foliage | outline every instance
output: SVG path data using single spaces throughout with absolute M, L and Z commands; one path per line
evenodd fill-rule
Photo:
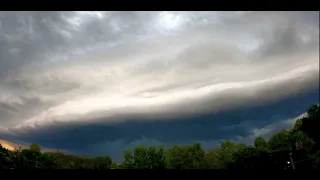
M 119 167 L 118 163 L 114 162 L 112 162 L 111 165 L 111 169 L 118 169 Z
M 259 137 L 256 138 L 254 142 L 254 147 L 256 148 L 267 149 L 268 148 L 268 144 L 265 140 L 264 138 L 259 136 Z
M 186 146 L 182 146 L 176 145 L 172 148 L 171 148 L 167 151 L 169 152 L 167 157 L 168 159 L 167 163 L 168 168 L 179 169 L 196 168 L 200 168 L 203 163 L 205 155 L 205 153 L 203 149 L 202 148 L 200 143 L 195 143 L 192 145 Z
M 110 169 L 112 166 L 112 159 L 108 156 L 99 156 L 97 157 L 93 157 L 92 160 L 93 168 L 96 169 Z
M 31 150 L 41 152 L 41 149 L 39 145 L 37 144 L 31 144 L 29 148 Z
M 316 151 L 320 149 L 320 138 L 319 134 L 320 124 L 320 108 L 319 104 L 315 105 L 310 106 L 307 112 L 307 117 L 304 117 L 302 120 L 302 124 L 300 128 L 299 129 L 303 132 L 315 142 L 314 151 Z
M 280 131 L 271 136 L 271 137 L 268 142 L 269 148 L 272 150 L 280 150 L 280 149 L 285 151 L 286 150 L 290 150 L 291 148 L 289 144 L 289 132 L 286 130 L 284 129 Z
M 241 149 L 237 152 L 233 154 L 233 161 L 231 164 L 231 168 L 234 169 L 262 169 L 269 168 L 267 169 L 274 168 L 273 164 L 272 155 L 272 154 L 268 149 L 264 148 L 257 148 L 254 146 L 248 146 Z

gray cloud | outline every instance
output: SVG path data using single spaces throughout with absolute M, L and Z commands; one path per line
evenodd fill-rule
M 114 153 L 118 147 L 125 148 L 127 144 L 142 142 L 174 144 L 191 142 L 196 140 L 213 143 L 221 139 L 237 137 L 250 137 L 253 129 L 281 119 L 291 118 L 296 115 L 282 109 L 276 112 L 282 116 L 268 121 L 269 115 L 254 122 L 248 116 L 242 115 L 226 118 L 231 120 L 216 120 L 220 113 L 227 113 L 239 109 L 262 107 L 300 96 L 309 99 L 302 105 L 306 106 L 319 99 L 316 92 L 309 96 L 302 96 L 319 88 L 319 12 L 0 12 L 0 115 L 1 128 L 0 135 L 13 139 L 29 142 L 35 141 L 52 148 L 67 148 L 69 140 L 84 142 L 71 145 L 84 151 L 92 144 L 104 146 L 114 145 Z M 210 114 L 210 118 L 202 122 L 208 125 L 199 125 L 199 117 Z M 231 124 L 239 124 L 237 130 L 230 131 Z M 205 127 L 214 128 L 214 133 L 209 132 Z M 299 114 L 303 113 L 305 107 L 299 107 Z M 172 128 L 167 133 L 162 132 L 167 128 Z M 174 131 L 181 126 L 185 130 Z

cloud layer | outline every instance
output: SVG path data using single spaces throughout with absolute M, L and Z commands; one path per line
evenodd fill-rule
M 161 144 L 187 143 L 192 141 L 209 141 L 213 143 L 221 139 L 252 136 L 253 129 L 262 128 L 281 120 L 293 118 L 303 113 L 304 109 L 311 103 L 319 102 L 319 12 L 0 12 L 0 135 L 25 142 L 36 142 L 53 148 L 62 148 L 83 153 L 97 152 L 98 154 L 107 149 L 112 149 L 113 153 L 136 143 Z M 265 109 L 266 116 L 258 118 L 256 121 L 250 120 L 257 113 Z M 305 102 L 295 108 L 282 102 Z M 238 125 L 238 130 L 219 132 Z M 93 147 L 103 147 L 101 152 L 95 151 Z M 276 112 L 265 108 L 279 108 Z M 236 116 L 228 117 L 231 112 Z M 280 116 L 272 119 L 270 116 Z

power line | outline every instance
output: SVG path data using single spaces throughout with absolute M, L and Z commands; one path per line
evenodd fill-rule
M 294 162 L 291 156 L 292 154 L 293 153 L 289 153 L 289 156 L 292 164 L 292 168 L 295 169 Z

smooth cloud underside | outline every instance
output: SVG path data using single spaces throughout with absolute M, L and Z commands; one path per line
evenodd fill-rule
M 116 156 L 118 151 L 140 143 L 149 144 L 163 144 L 188 143 L 199 140 L 208 146 L 226 138 L 246 141 L 254 136 L 254 129 L 270 128 L 275 123 L 282 127 L 289 127 L 282 120 L 291 119 L 301 114 L 310 103 L 319 102 L 319 12 L 0 12 L 0 136 L 26 142 L 36 142 L 51 148 L 61 148 L 80 153 L 102 153 L 106 151 Z M 226 115 L 232 112 L 234 116 Z M 265 115 L 259 118 L 257 114 Z

